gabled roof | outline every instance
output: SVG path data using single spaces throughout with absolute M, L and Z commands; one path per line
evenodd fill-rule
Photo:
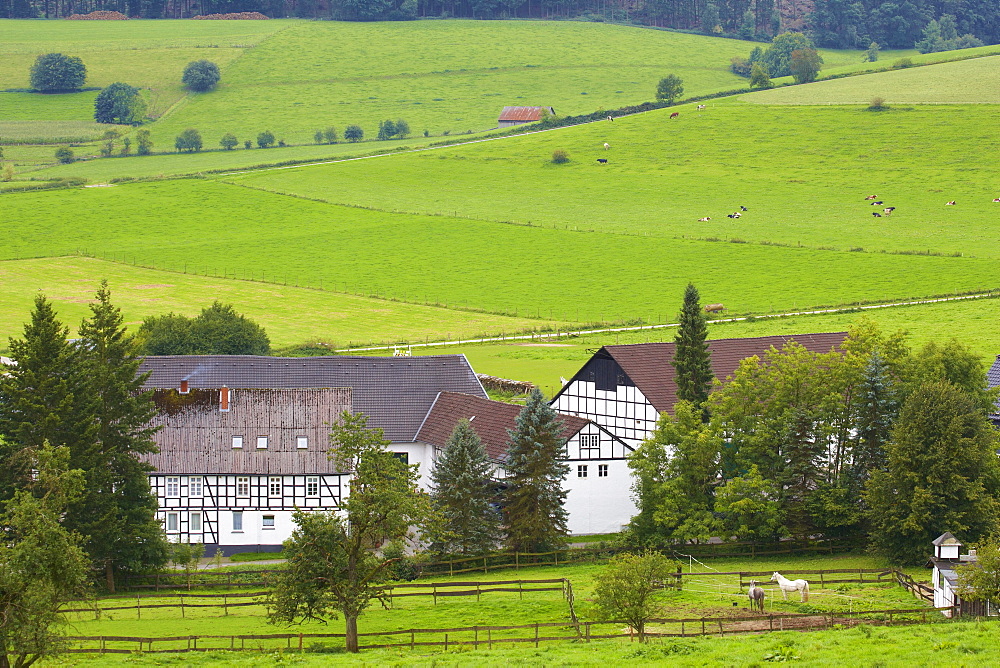
M 145 384 L 145 388 L 177 388 L 182 380 L 188 380 L 190 388 L 302 389 L 307 388 L 351 388 L 353 410 L 369 416 L 369 426 L 383 429 L 386 438 L 398 442 L 411 442 L 439 392 L 447 391 L 461 392 L 483 398 L 487 396 L 464 355 L 396 357 L 328 356 L 323 357 L 193 356 L 145 357 L 139 372 L 152 372 Z
M 677 399 L 676 393 L 675 370 L 672 364 L 676 346 L 674 342 L 614 345 L 605 346 L 595 353 L 595 357 L 610 357 L 617 363 L 658 412 L 672 412 Z M 825 353 L 839 347 L 847 336 L 846 332 L 788 335 L 733 339 L 723 339 L 708 341 L 714 377 L 723 381 L 735 372 L 742 360 L 754 356 L 762 356 L 772 347 L 779 348 L 789 341 L 794 340 L 812 352 Z M 567 384 L 556 396 L 563 392 Z
M 470 419 L 472 427 L 479 436 L 490 459 L 503 460 L 507 449 L 508 438 L 507 429 L 513 429 L 522 407 L 466 394 L 442 391 L 429 412 L 415 439 L 441 448 L 445 446 L 455 427 L 461 419 Z M 562 437 L 567 440 L 583 429 L 590 421 L 584 418 L 561 414 L 559 418 L 563 423 Z
M 1000 384 L 1000 355 L 997 355 L 996 359 L 987 373 L 987 381 L 988 387 L 992 389 Z M 999 399 L 996 408 L 994 417 L 1000 417 L 1000 416 L 995 415 L 1000 412 L 1000 401 Z
M 931 543 L 936 546 L 945 545 L 957 545 L 961 546 L 962 544 L 955 538 L 951 532 L 946 532 L 940 536 Z
M 554 114 L 554 110 L 550 107 L 532 106 L 505 106 L 502 110 L 497 121 L 513 121 L 524 122 L 537 121 L 542 118 L 543 110 L 548 110 Z

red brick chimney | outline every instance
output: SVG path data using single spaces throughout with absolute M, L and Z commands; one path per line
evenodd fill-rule
M 188 381 L 185 379 L 181 380 L 179 393 L 182 394 L 189 394 L 189 388 Z
M 229 387 L 223 386 L 220 391 L 220 411 L 224 412 L 228 412 L 230 409 L 229 405 L 230 401 L 230 392 Z

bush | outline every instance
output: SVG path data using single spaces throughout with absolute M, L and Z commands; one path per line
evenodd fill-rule
M 269 148 L 275 144 L 275 137 L 273 133 L 269 131 L 265 131 L 257 134 L 257 145 L 261 148 Z
M 150 137 L 150 131 L 147 129 L 143 129 L 136 132 L 137 152 L 138 155 L 149 155 L 153 146 L 153 143 Z
M 762 63 L 753 63 L 750 81 L 750 88 L 768 89 L 774 87 L 766 68 Z
M 361 140 L 365 134 L 360 126 L 351 124 L 344 131 L 344 138 L 351 142 L 356 142 Z
M 553 152 L 552 157 L 552 162 L 556 164 L 563 164 L 569 162 L 569 155 L 567 151 L 560 149 L 558 149 Z
M 63 164 L 71 164 L 74 160 L 74 152 L 70 148 L 66 147 L 61 147 L 55 151 L 55 156 L 58 161 Z
M 248 139 L 244 141 L 244 148 L 247 149 L 251 149 L 253 145 L 251 140 Z
M 332 126 L 328 126 L 323 132 L 323 139 L 329 144 L 335 144 L 338 138 L 338 134 L 336 128 Z
M 323 131 L 319 130 L 314 133 L 314 142 L 317 144 L 324 144 L 324 136 Z
M 381 141 L 387 140 L 396 135 L 397 131 L 395 123 L 391 120 L 380 122 L 377 139 Z
M 731 58 L 730 71 L 739 76 L 746 77 L 751 76 L 752 70 L 752 63 L 746 58 L 736 56 Z
M 201 314 L 193 319 L 172 313 L 145 318 L 137 333 L 138 342 L 144 354 L 151 355 L 211 354 L 228 355 L 268 355 L 270 351 L 269 339 L 264 329 L 255 322 L 236 312 L 232 305 L 215 302 L 209 307 L 203 309 Z
M 219 70 L 216 64 L 206 60 L 200 60 L 189 63 L 185 68 L 182 77 L 182 83 L 191 90 L 199 92 L 206 92 L 213 89 L 221 77 Z
M 897 60 L 893 62 L 892 69 L 899 69 L 912 67 L 914 64 L 911 58 L 905 57 Z
M 99 123 L 115 123 L 136 125 L 141 124 L 146 112 L 146 103 L 141 96 L 138 88 L 120 82 L 116 82 L 102 90 L 97 96 L 94 103 L 95 107 L 94 118 Z
M 396 136 L 404 140 L 410 133 L 410 127 L 406 121 L 402 119 L 398 119 L 395 123 L 396 129 Z
M 231 133 L 227 133 L 220 139 L 220 145 L 226 150 L 232 150 L 239 143 L 237 138 Z
M 181 133 L 175 140 L 175 148 L 180 151 L 185 150 L 189 152 L 200 151 L 203 146 L 201 134 L 196 129 L 190 128 Z
M 44 92 L 67 91 L 75 91 L 83 87 L 86 77 L 86 67 L 80 58 L 75 56 L 68 56 L 58 53 L 51 53 L 38 56 L 30 71 L 30 82 L 33 89 Z
M 875 111 L 875 112 L 887 110 L 890 108 L 885 102 L 884 98 L 880 97 L 873 97 L 867 109 L 869 111 Z

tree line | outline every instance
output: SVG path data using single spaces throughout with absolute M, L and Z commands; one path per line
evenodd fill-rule
M 983 361 L 956 340 L 911 348 L 902 332 L 887 334 L 866 320 L 852 329 L 838 352 L 815 353 L 792 341 L 762 357 L 743 360 L 729 382 L 713 386 L 696 290 L 689 288 L 677 349 L 678 402 L 672 415 L 662 414 L 655 431 L 630 458 L 639 513 L 628 528 L 628 540 L 635 544 L 659 547 L 717 537 L 758 542 L 820 535 L 856 539 L 895 563 L 923 563 L 933 539 L 947 529 L 968 542 L 985 538 L 997 528 L 1000 469 L 996 453 L 1000 440 L 989 419 L 998 392 L 988 389 Z
M 947 15 L 955 17 L 957 35 L 971 35 L 987 43 L 1000 43 L 1000 8 L 994 0 L 815 0 L 811 10 L 800 14 L 797 5 L 773 0 L 349 0 L 127 0 L 0 0 L 0 18 L 55 18 L 97 10 L 110 10 L 140 18 L 189 18 L 200 14 L 257 11 L 273 18 L 284 17 L 323 18 L 341 20 L 402 20 L 427 17 L 495 18 L 579 18 L 587 20 L 628 22 L 766 42 L 784 30 L 793 29 L 807 33 L 819 47 L 865 49 L 874 41 L 886 48 L 913 48 L 930 22 Z

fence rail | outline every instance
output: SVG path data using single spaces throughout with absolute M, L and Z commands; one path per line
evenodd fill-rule
M 934 603 L 934 588 L 925 584 L 916 582 L 910 575 L 894 569 L 893 573 L 898 584 L 916 597 L 927 602 Z
M 402 642 L 388 642 L 360 645 L 360 649 L 444 646 L 488 646 L 506 643 L 536 643 L 552 641 L 634 638 L 636 633 L 623 621 L 564 621 L 543 623 L 427 629 L 413 629 L 358 633 L 359 638 L 402 638 Z M 659 618 L 648 621 L 646 635 L 652 637 L 685 637 L 765 632 L 777 630 L 809 630 L 837 625 L 847 626 L 863 622 L 876 625 L 894 625 L 927 622 L 927 612 L 934 613 L 932 619 L 944 621 L 945 617 L 936 613 L 955 609 L 934 610 L 925 607 L 913 609 L 826 612 L 821 614 L 805 614 L 799 613 L 722 617 Z M 131 653 L 136 650 L 151 653 L 172 653 L 247 649 L 247 641 L 251 641 L 250 648 L 279 646 L 273 641 L 285 641 L 282 646 L 306 650 L 305 642 L 317 640 L 342 640 L 346 635 L 342 633 L 277 633 L 273 634 L 196 635 L 159 637 L 118 636 L 68 636 L 69 641 L 90 646 L 69 648 L 71 653 Z M 428 635 L 444 636 L 442 640 L 416 639 Z M 108 647 L 109 643 L 114 645 L 135 644 L 139 647 Z M 608 626 L 620 629 L 616 632 L 599 632 Z M 162 648 L 164 644 L 180 644 L 185 646 Z M 153 649 L 154 642 L 161 648 Z

